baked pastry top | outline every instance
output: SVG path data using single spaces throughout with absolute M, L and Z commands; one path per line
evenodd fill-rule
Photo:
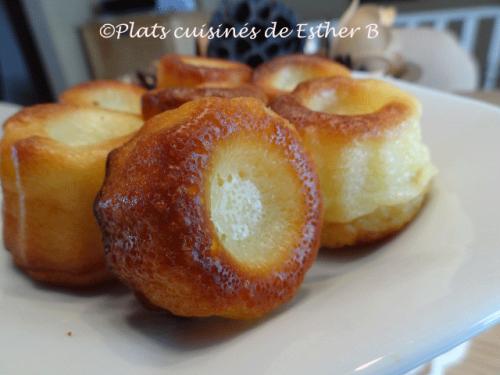
M 109 267 L 118 277 L 152 304 L 183 316 L 204 316 L 215 315 L 233 318 L 256 318 L 275 308 L 293 296 L 315 257 L 318 248 L 322 213 L 317 176 L 293 126 L 266 108 L 261 101 L 253 98 L 229 99 L 211 97 L 195 100 L 151 118 L 132 141 L 112 152 L 109 159 L 106 180 L 95 204 L 95 212 L 102 230 Z

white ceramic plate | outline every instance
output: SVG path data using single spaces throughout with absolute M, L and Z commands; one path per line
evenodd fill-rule
M 424 135 L 440 173 L 436 179 L 430 199 L 418 218 L 401 234 L 375 248 L 333 253 L 323 252 L 307 278 L 295 300 L 267 318 L 257 322 L 241 322 L 218 319 L 183 319 L 144 310 L 129 292 L 119 285 L 112 285 L 98 291 L 76 292 L 56 290 L 33 283 L 12 266 L 8 252 L 0 252 L 0 374 L 87 374 L 91 373 L 138 374 L 387 374 L 402 373 L 445 351 L 485 329 L 500 319 L 500 108 L 406 84 L 400 84 L 422 99 L 424 111 L 423 123 Z

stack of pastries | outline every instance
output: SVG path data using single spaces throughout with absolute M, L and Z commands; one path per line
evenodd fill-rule
M 35 280 L 66 286 L 85 286 L 99 283 L 113 276 L 128 285 L 142 301 L 181 316 L 218 316 L 239 319 L 258 318 L 293 298 L 315 258 L 319 247 L 338 248 L 376 241 L 400 230 L 417 214 L 424 201 L 435 171 L 420 133 L 421 106 L 414 97 L 383 81 L 353 79 L 343 66 L 324 58 L 300 55 L 280 57 L 253 70 L 242 63 L 191 56 L 166 55 L 158 62 L 157 89 L 149 91 L 134 85 L 111 81 L 96 81 L 75 86 L 60 96 L 60 103 L 26 108 L 6 121 L 0 146 L 5 244 L 17 265 Z

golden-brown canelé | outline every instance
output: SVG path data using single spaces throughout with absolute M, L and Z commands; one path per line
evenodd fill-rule
M 294 90 L 297 85 L 302 82 L 313 79 L 325 77 L 340 76 L 350 76 L 350 71 L 342 65 L 325 58 L 319 56 L 303 55 L 287 55 L 275 58 L 260 65 L 253 73 L 253 83 L 262 89 L 270 99 L 275 98 L 280 95 L 286 94 Z
M 105 182 L 95 202 L 95 212 L 103 234 L 108 265 L 119 278 L 152 304 L 182 316 L 220 316 L 232 318 L 257 318 L 293 297 L 314 259 L 318 248 L 322 215 L 317 176 L 293 126 L 266 108 L 262 102 L 253 98 L 226 99 L 211 97 L 195 100 L 151 118 L 134 139 L 110 154 Z
M 276 99 L 270 106 L 279 114 L 295 124 L 314 160 L 318 170 L 325 209 L 325 215 L 322 236 L 322 246 L 337 247 L 373 241 L 385 237 L 401 228 L 412 219 L 420 209 L 435 169 L 431 163 L 428 150 L 421 140 L 420 120 L 421 112 L 420 105 L 416 99 L 390 84 L 379 80 L 356 80 L 344 77 L 336 77 L 305 82 L 297 87 L 293 93 Z
M 84 106 L 92 106 L 105 109 L 131 113 L 141 115 L 141 96 L 148 91 L 137 85 L 111 80 L 95 80 L 76 85 L 72 87 L 60 94 L 59 99 L 62 103 Z
M 247 83 L 251 80 L 252 70 L 249 66 L 238 62 L 220 59 L 203 57 L 170 54 L 162 57 L 158 63 L 157 70 L 157 88 L 178 87 L 194 87 L 202 84 L 211 82 L 218 83 L 230 83 L 236 85 Z
M 1 175 L 3 194 L 3 229 L 5 246 L 12 254 L 15 264 L 36 280 L 64 286 L 84 286 L 98 283 L 110 277 L 105 267 L 103 248 L 99 230 L 92 212 L 94 198 L 103 181 L 106 157 L 110 150 L 120 145 L 143 123 L 139 116 L 89 107 L 79 107 L 66 104 L 46 104 L 23 109 L 6 121 L 4 128 L 4 135 L 0 144 L 1 160 Z
M 236 86 L 222 86 L 204 85 L 196 87 L 176 87 L 154 90 L 147 93 L 142 97 L 142 114 L 145 121 L 157 114 L 167 110 L 174 109 L 187 102 L 204 97 L 218 97 L 225 98 L 248 97 L 253 97 L 258 99 L 267 105 L 267 97 L 260 89 L 255 86 L 247 84 Z

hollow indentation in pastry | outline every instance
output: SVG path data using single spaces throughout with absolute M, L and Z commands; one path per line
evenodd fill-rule
M 249 82 L 251 78 L 252 69 L 246 65 L 241 63 L 220 59 L 192 56 L 176 55 L 172 54 L 162 57 L 158 63 L 157 70 L 158 88 L 177 87 L 194 87 L 202 84 L 211 82 L 220 83 L 231 83 L 236 85 Z
M 410 109 L 415 107 L 414 100 L 409 98 L 408 95 L 395 87 L 376 80 L 356 80 L 339 78 L 337 79 L 319 79 L 307 84 L 300 86 L 294 91 L 294 95 L 299 101 L 303 105 L 309 109 L 314 111 L 332 114 L 353 116 L 374 113 L 380 110 L 386 105 L 397 102 L 402 103 Z
M 288 92 L 293 91 L 298 84 L 305 81 L 316 78 L 318 73 L 310 67 L 297 65 L 298 66 L 286 66 L 276 72 L 271 78 L 273 86 L 280 90 Z
M 118 81 L 108 80 L 98 80 L 83 83 L 72 87 L 62 93 L 59 98 L 62 103 L 84 106 L 91 106 L 105 109 L 137 114 L 141 114 L 141 97 L 147 91 L 139 86 Z
M 68 113 L 63 116 L 56 116 L 47 123 L 46 130 L 49 137 L 68 146 L 74 147 L 91 145 L 99 143 L 115 138 L 121 137 L 137 130 L 141 124 L 135 117 L 123 118 L 118 122 L 114 113 L 102 111 L 87 111 L 83 109 L 76 109 Z
M 210 216 L 224 249 L 246 267 L 262 268 L 283 258 L 298 240 L 304 207 L 304 202 L 296 198 L 301 196 L 302 183 L 290 168 L 284 154 L 249 135 L 246 139 L 230 140 L 222 144 L 213 157 L 210 188 Z
M 328 59 L 316 56 L 298 55 L 289 55 L 276 58 L 259 66 L 254 72 L 253 77 L 254 84 L 263 89 L 266 94 L 271 98 L 293 91 L 298 84 L 309 80 L 323 77 L 340 76 L 350 76 L 350 71 L 343 66 Z
M 385 82 L 374 80 L 355 80 L 344 77 L 317 79 L 302 83 L 289 95 L 281 96 L 270 105 L 276 112 L 295 124 L 313 158 L 318 169 L 325 208 L 325 221 L 322 237 L 322 245 L 330 247 L 338 247 L 377 240 L 402 228 L 419 211 L 421 204 L 411 204 L 418 199 L 422 201 L 429 187 L 430 181 L 436 171 L 430 160 L 430 154 L 421 137 L 419 104 L 412 96 Z M 392 212 L 390 218 L 386 212 Z
M 226 99 L 210 97 L 191 101 L 173 110 L 164 112 L 148 120 L 136 137 L 110 154 L 106 179 L 95 203 L 95 212 L 103 234 L 108 264 L 117 276 L 151 304 L 184 316 L 207 316 L 214 315 L 233 318 L 255 318 L 263 315 L 293 297 L 315 257 L 319 240 L 322 212 L 317 175 L 294 127 L 266 107 L 261 101 L 251 98 Z

